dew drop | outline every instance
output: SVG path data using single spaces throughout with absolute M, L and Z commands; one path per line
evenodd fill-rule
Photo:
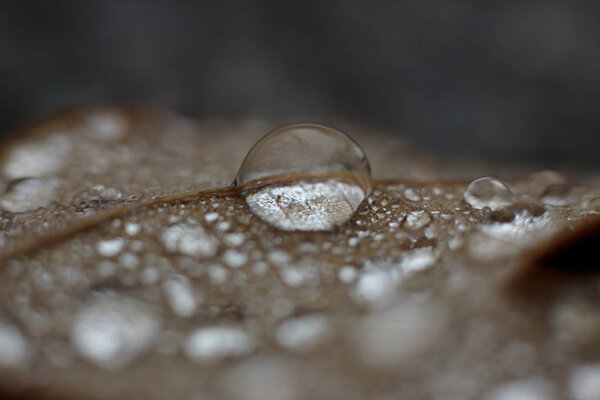
M 0 321 L 0 366 L 5 367 L 16 367 L 21 365 L 24 361 L 27 355 L 28 349 L 28 344 L 18 328 L 12 324 L 6 323 Z
M 540 378 L 529 378 L 527 379 L 511 382 L 502 383 L 492 390 L 485 398 L 491 400 L 515 400 L 513 399 L 539 400 L 546 399 L 550 400 L 555 399 L 554 388 L 550 383 Z
M 343 266 L 338 273 L 338 277 L 342 282 L 347 283 L 351 283 L 355 280 L 357 276 L 357 269 L 351 266 Z
M 96 242 L 96 248 L 99 254 L 106 257 L 113 257 L 119 254 L 123 248 L 125 244 L 125 240 L 122 238 L 115 238 L 113 239 L 103 240 Z
M 21 178 L 13 180 L 8 184 L 5 192 L 0 198 L 0 207 L 5 210 L 12 212 L 23 212 L 49 206 L 55 197 L 57 182 L 51 179 L 33 178 Z
M 404 191 L 404 197 L 408 200 L 414 202 L 420 201 L 421 199 L 420 195 L 418 191 L 412 188 L 409 188 Z
M 493 210 L 494 209 L 506 206 L 512 204 L 512 192 L 507 184 L 493 177 L 482 177 L 471 182 L 465 191 L 463 196 L 466 202 L 476 209 L 481 209 L 487 207 Z
M 570 194 L 570 187 L 565 184 L 552 184 L 547 186 L 541 195 L 541 200 L 545 205 L 556 206 L 565 206 L 571 203 Z
M 244 265 L 247 261 L 247 256 L 243 253 L 233 249 L 229 249 L 223 253 L 223 260 L 226 265 L 232 268 L 239 268 Z
M 572 398 L 576 400 L 593 400 L 598 398 L 598 393 L 600 393 L 600 364 L 596 363 L 594 364 L 590 364 L 578 367 L 572 372 L 569 381 L 569 387 Z
M 224 358 L 236 357 L 245 355 L 251 352 L 255 346 L 254 340 L 246 334 L 243 330 L 232 327 L 225 327 L 215 326 L 213 327 L 199 328 L 190 335 L 186 341 L 183 349 L 186 355 L 193 361 L 200 363 L 205 363 Z
M 173 311 L 178 315 L 185 318 L 192 316 L 196 311 L 198 303 L 192 287 L 187 279 L 182 276 L 178 276 L 178 277 L 170 279 L 163 284 L 163 288 L 167 298 L 167 300 Z
M 12 150 L 7 156 L 3 168 L 4 175 L 10 178 L 15 179 L 27 177 L 35 177 L 48 176 L 57 172 L 63 168 L 66 160 L 71 151 L 72 143 L 65 136 L 59 135 L 54 135 L 35 143 L 23 145 Z
M 597 197 L 593 196 L 591 197 L 586 199 L 583 203 L 583 205 L 586 209 L 594 211 L 600 211 L 600 197 Z
M 270 133 L 256 143 L 246 156 L 234 181 L 234 185 L 241 188 L 241 192 L 253 213 L 266 222 L 282 230 L 318 231 L 329 230 L 347 221 L 353 214 L 370 191 L 370 167 L 365 153 L 355 141 L 340 131 L 318 124 L 303 123 L 284 126 Z
M 410 230 L 416 230 L 424 227 L 432 221 L 431 216 L 426 212 L 422 210 L 416 210 L 418 211 L 413 211 L 408 214 L 403 224 L 403 228 Z
M 160 236 L 160 240 L 168 252 L 179 252 L 187 255 L 201 257 L 209 257 L 216 253 L 218 243 L 214 237 L 206 233 L 201 226 L 194 223 L 186 223 L 172 226 L 165 229 Z
M 281 346 L 292 350 L 303 351 L 310 350 L 316 346 L 324 337 L 328 327 L 328 323 L 325 317 L 321 315 L 308 315 L 283 322 L 275 332 L 275 338 Z
M 111 293 L 96 295 L 89 304 L 84 305 L 77 315 L 72 329 L 71 336 L 74 347 L 80 355 L 101 368 L 113 369 L 122 367 L 138 356 L 150 346 L 159 329 L 159 322 L 137 302 L 130 299 L 117 297 Z

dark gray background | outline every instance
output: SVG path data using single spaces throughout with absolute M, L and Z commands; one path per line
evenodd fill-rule
M 599 166 L 600 105 L 600 2 L 594 1 L 385 1 L 319 1 L 288 2 L 98 1 L 5 1 L 0 4 L 0 133 L 8 135 L 31 120 L 63 106 L 84 101 L 140 101 L 170 107 L 194 117 L 227 118 L 242 117 L 328 120 L 334 117 L 373 125 L 406 137 L 429 150 L 470 158 L 540 162 L 550 166 Z

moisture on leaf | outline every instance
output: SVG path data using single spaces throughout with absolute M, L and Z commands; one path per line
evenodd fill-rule
M 325 229 L 305 230 L 276 225 L 254 208 L 243 189 L 230 185 L 250 147 L 279 121 L 230 123 L 193 121 L 176 115 L 140 108 L 80 108 L 63 112 L 33 126 L 3 145 L 0 160 L 0 372 L 0 393 L 24 398 L 107 399 L 260 399 L 507 398 L 527 395 L 542 398 L 572 398 L 600 378 L 600 369 L 593 359 L 599 350 L 600 314 L 596 312 L 600 277 L 590 273 L 585 284 L 569 283 L 548 301 L 524 301 L 505 287 L 528 266 L 533 252 L 598 214 L 595 199 L 600 198 L 599 181 L 581 175 L 577 181 L 552 173 L 550 181 L 528 171 L 493 170 L 504 181 L 474 179 L 489 172 L 490 166 L 468 167 L 436 161 L 393 138 L 351 125 L 343 126 L 370 156 L 373 180 L 357 201 L 346 198 L 353 209 Z M 581 271 L 586 260 L 573 245 L 555 257 Z M 527 295 L 527 285 L 519 287 L 519 293 Z

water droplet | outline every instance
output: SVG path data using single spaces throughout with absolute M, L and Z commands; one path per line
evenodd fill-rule
M 202 227 L 193 223 L 187 223 L 172 226 L 164 229 L 160 237 L 161 242 L 169 252 L 178 252 L 191 256 L 206 257 L 213 256 L 217 250 L 218 244 L 215 238 L 206 233 Z
M 4 174 L 10 178 L 16 179 L 26 177 L 34 177 L 47 176 L 53 174 L 63 168 L 71 150 L 72 144 L 66 137 L 59 135 L 54 135 L 35 143 L 22 145 L 12 150 L 7 156 L 7 160 L 4 164 L 3 169 Z
M 400 265 L 402 272 L 406 273 L 410 273 L 423 270 L 429 268 L 434 264 L 436 260 L 431 248 L 424 248 L 416 249 L 410 252 L 406 252 L 404 257 Z
M 546 187 L 541 196 L 541 200 L 545 205 L 556 206 L 565 206 L 571 203 L 570 194 L 570 187 L 565 184 L 551 184 Z
M 512 204 L 512 192 L 507 184 L 493 177 L 483 177 L 477 179 L 470 183 L 463 195 L 466 202 L 476 209 L 481 209 L 487 207 L 493 210 L 494 209 L 506 206 Z
M 163 284 L 163 290 L 164 290 L 169 304 L 172 310 L 178 315 L 185 318 L 190 317 L 196 312 L 197 306 L 198 303 L 188 279 L 182 276 L 178 276 L 170 279 Z
M 223 240 L 225 244 L 229 247 L 238 247 L 242 245 L 245 241 L 245 235 L 242 233 L 232 233 L 224 236 Z
M 152 342 L 159 330 L 159 323 L 134 300 L 118 297 L 112 294 L 97 294 L 88 304 L 84 305 L 77 315 L 72 329 L 71 336 L 74 346 L 80 355 L 102 368 L 120 368 L 142 353 Z
M 288 266 L 280 270 L 280 275 L 285 284 L 291 287 L 299 287 L 307 283 L 318 283 L 318 276 L 313 268 L 304 265 L 300 266 L 292 265 L 294 266 Z
M 338 277 L 342 282 L 347 283 L 353 283 L 356 278 L 358 274 L 356 269 L 352 266 L 345 266 L 340 269 L 338 273 Z
M 567 182 L 566 178 L 561 174 L 555 171 L 549 170 L 544 170 L 536 173 L 532 174 L 528 183 L 527 188 L 529 192 L 537 196 L 539 196 L 548 186 L 556 184 L 566 184 Z
M 251 352 L 255 346 L 254 340 L 247 335 L 243 330 L 231 327 L 207 327 L 198 329 L 190 335 L 184 346 L 184 350 L 187 356 L 195 362 L 204 363 L 228 357 L 242 356 Z
M 555 391 L 553 385 L 550 383 L 538 377 L 503 383 L 492 390 L 485 398 L 489 400 L 513 400 L 517 399 L 532 400 L 551 400 L 555 399 Z
M 598 399 L 598 395 L 600 392 L 600 363 L 595 363 L 578 367 L 572 372 L 569 381 L 569 387 L 572 398 L 576 400 L 591 400 Z
M 101 111 L 89 116 L 87 120 L 87 125 L 84 130 L 88 137 L 104 141 L 110 141 L 122 138 L 125 134 L 128 124 L 126 118 L 118 113 L 107 111 Z
M 351 296 L 359 303 L 362 304 L 378 306 L 387 303 L 393 295 L 397 279 L 395 272 L 387 269 L 374 268 L 361 271 Z
M 55 199 L 57 182 L 49 179 L 33 178 L 22 178 L 11 181 L 8 185 L 5 193 L 0 199 L 0 207 L 5 210 L 12 212 L 23 212 L 40 208 L 46 207 Z
M 365 154 L 358 144 L 345 134 L 332 128 L 316 124 L 295 124 L 282 127 L 268 134 L 253 147 L 245 158 L 233 183 L 240 188 L 252 212 L 260 218 L 279 229 L 311 231 L 329 230 L 347 221 L 353 214 L 370 190 L 370 166 Z
M 136 269 L 139 263 L 139 259 L 133 254 L 129 252 L 126 252 L 119 256 L 118 260 L 121 265 L 128 269 Z
M 27 355 L 28 349 L 28 344 L 17 327 L 8 323 L 0 322 L 0 366 L 7 367 L 16 367 L 21 365 L 24 361 Z
M 413 202 L 417 202 L 421 200 L 421 197 L 419 193 L 416 189 L 410 188 L 408 188 L 403 192 L 406 199 Z
M 101 240 L 96 243 L 96 248 L 99 254 L 106 257 L 113 257 L 119 254 L 124 247 L 125 241 L 123 238 L 116 238 L 112 239 L 106 240 Z
M 585 199 L 582 205 L 587 209 L 590 210 L 596 211 L 600 211 L 600 197 L 590 196 L 591 197 Z
M 208 276 L 212 283 L 216 284 L 220 284 L 226 281 L 228 273 L 226 269 L 219 265 L 213 265 L 208 268 Z
M 310 350 L 319 344 L 324 337 L 328 328 L 328 323 L 325 317 L 321 315 L 309 315 L 289 320 L 282 323 L 275 332 L 275 337 L 277 341 L 281 346 L 292 350 L 303 351 Z
M 285 251 L 281 250 L 274 250 L 269 253 L 267 257 L 268 259 L 273 265 L 278 266 L 283 266 L 291 262 L 291 258 L 290 254 Z
M 210 223 L 211 222 L 215 221 L 219 216 L 219 214 L 215 212 L 213 212 L 206 214 L 205 217 L 206 222 Z
M 431 216 L 426 212 L 422 210 L 413 211 L 408 214 L 403 224 L 404 229 L 412 230 L 416 230 L 424 227 L 431 222 Z
M 125 230 L 128 236 L 134 236 L 136 235 L 140 232 L 141 228 L 140 224 L 134 223 L 127 223 L 125 226 Z
M 247 260 L 247 255 L 243 253 L 236 250 L 229 249 L 223 253 L 223 260 L 226 265 L 232 268 L 239 268 L 246 264 Z

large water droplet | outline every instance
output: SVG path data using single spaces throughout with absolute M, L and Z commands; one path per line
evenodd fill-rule
M 506 206 L 512 204 L 512 192 L 506 183 L 492 177 L 482 177 L 471 182 L 465 191 L 463 196 L 466 202 L 476 209 L 481 209 L 488 207 L 493 210 L 494 209 Z
M 263 220 L 280 229 L 310 231 L 328 230 L 347 221 L 370 191 L 370 166 L 365 154 L 358 144 L 343 132 L 318 124 L 303 123 L 284 126 L 270 133 L 257 142 L 245 158 L 233 183 L 240 188 L 252 212 Z

